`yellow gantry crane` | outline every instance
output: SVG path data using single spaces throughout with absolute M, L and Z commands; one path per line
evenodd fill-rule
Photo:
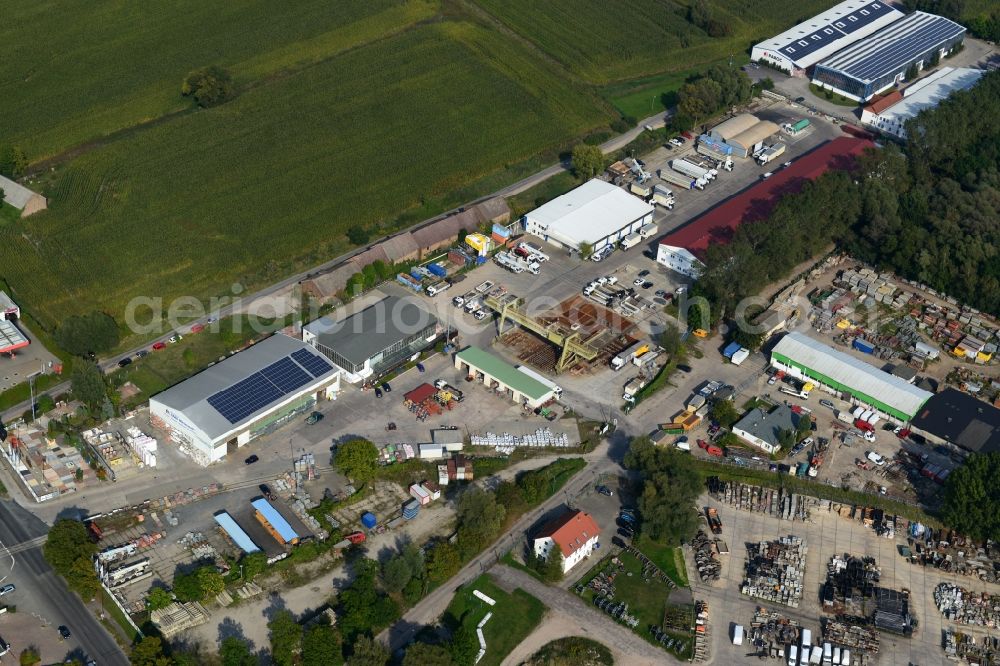
M 560 354 L 555 367 L 556 372 L 560 373 L 580 359 L 590 362 L 597 358 L 600 350 L 590 345 L 591 341 L 599 336 L 600 331 L 587 341 L 581 340 L 579 332 L 562 332 L 555 323 L 546 324 L 528 315 L 521 310 L 524 300 L 511 294 L 499 297 L 489 296 L 484 300 L 484 304 L 499 315 L 498 332 L 497 339 L 503 334 L 505 323 L 509 320 L 545 339 L 560 348 Z

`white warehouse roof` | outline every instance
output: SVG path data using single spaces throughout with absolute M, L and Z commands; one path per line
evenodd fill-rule
M 593 179 L 573 190 L 545 204 L 525 216 L 546 231 L 547 235 L 566 245 L 575 246 L 582 242 L 594 243 L 616 232 L 633 222 L 653 212 L 653 207 L 619 187 L 598 179 Z
M 795 26 L 776 36 L 753 47 L 753 59 L 764 57 L 791 62 L 796 68 L 805 69 L 834 53 L 904 16 L 902 12 L 882 0 L 846 0 L 824 12 Z
M 954 92 L 958 90 L 966 90 L 974 86 L 985 73 L 983 70 L 968 68 L 956 68 L 946 67 L 919 81 L 905 90 L 903 99 L 880 113 L 883 118 L 891 116 L 901 123 L 917 115 L 922 110 L 936 106 Z
M 772 353 L 785 357 L 846 387 L 870 397 L 912 418 L 933 394 L 910 384 L 904 380 L 894 376 L 846 353 L 837 350 L 798 332 L 793 332 L 784 336 L 773 349 Z

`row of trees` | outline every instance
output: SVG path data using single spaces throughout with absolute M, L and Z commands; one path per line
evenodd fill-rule
M 689 454 L 684 454 L 674 448 L 657 447 L 648 437 L 637 437 L 632 440 L 624 461 L 626 467 L 640 471 L 643 481 L 642 491 L 638 503 L 643 532 L 652 539 L 670 545 L 678 545 L 691 539 L 698 529 L 699 515 L 694 508 L 696 499 L 702 490 L 700 476 Z
M 678 92 L 677 110 L 671 124 L 678 129 L 689 129 L 722 110 L 748 103 L 752 94 L 752 82 L 741 69 L 717 65 L 711 68 L 704 74 L 685 83 Z
M 962 466 L 954 470 L 947 480 L 945 490 L 941 516 L 945 523 L 960 533 L 968 535 L 979 540 L 1000 540 L 1000 513 L 995 509 L 1000 503 L 1000 453 L 991 453 L 983 455 L 971 455 Z
M 13 179 L 19 178 L 27 172 L 28 162 L 25 152 L 18 146 L 14 145 L 4 145 L 0 144 L 0 175 Z
M 707 1 L 708 0 L 696 0 L 688 7 L 687 20 L 710 36 L 715 38 L 724 37 L 732 34 L 732 28 L 730 24 L 717 17 Z

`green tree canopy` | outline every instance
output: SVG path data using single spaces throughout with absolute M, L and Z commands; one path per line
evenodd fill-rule
M 452 577 L 461 567 L 461 557 L 455 546 L 447 542 L 437 543 L 429 553 L 427 565 L 428 578 L 435 583 L 441 583 Z
M 221 641 L 219 655 L 221 660 L 222 666 L 258 666 L 260 660 L 250 651 L 247 641 L 236 636 L 228 636 Z
M 1000 502 L 1000 453 L 971 454 L 963 464 L 952 472 L 946 480 L 942 513 L 942 518 L 945 523 L 959 532 L 978 540 L 1000 540 L 1000 511 L 996 510 Z
M 231 77 L 227 71 L 217 66 L 210 66 L 190 72 L 182 84 L 181 91 L 182 95 L 192 97 L 200 107 L 210 107 L 223 103 L 232 97 L 236 91 Z
M 353 225 L 346 230 L 347 237 L 351 244 L 357 246 L 365 245 L 370 240 L 370 232 L 365 227 L 358 225 Z
M 24 152 L 19 146 L 4 146 L 0 145 L 0 174 L 8 177 L 12 179 L 17 179 L 24 175 L 28 166 L 28 161 Z
M 372 442 L 362 439 L 354 439 L 339 446 L 334 456 L 334 463 L 342 474 L 357 484 L 364 484 L 371 480 L 374 476 L 378 466 L 378 450 Z
M 673 358 L 679 355 L 682 350 L 683 344 L 681 337 L 681 333 L 677 326 L 668 322 L 659 336 L 659 344 L 664 350 L 668 354 Z
M 300 651 L 303 635 L 302 627 L 296 621 L 293 614 L 286 609 L 278 609 L 268 623 L 272 662 L 278 666 L 290 666 L 294 663 L 296 656 Z
M 165 649 L 161 638 L 157 636 L 145 636 L 132 648 L 131 657 L 130 659 L 132 666 L 172 666 L 172 661 L 169 656 L 165 653 Z
M 399 593 L 405 588 L 413 576 L 413 572 L 409 563 L 400 553 L 386 560 L 382 568 L 382 577 L 383 583 L 387 591 L 391 593 Z
M 342 651 L 340 635 L 335 628 L 325 624 L 317 624 L 310 627 L 305 633 L 302 640 L 302 666 L 337 666 L 343 663 Z
M 592 244 L 587 242 L 580 242 L 578 246 L 579 255 L 581 259 L 586 260 L 590 259 L 593 254 L 594 249 Z
M 710 417 L 723 427 L 730 428 L 739 420 L 740 415 L 734 404 L 731 400 L 717 400 L 712 406 L 710 412 Z
M 97 547 L 90 540 L 87 530 L 80 521 L 66 519 L 59 519 L 48 532 L 46 543 L 43 548 L 43 555 L 56 572 L 64 578 L 70 588 L 78 593 L 85 600 L 93 599 L 99 588 L 99 583 L 91 561 Z
M 41 657 L 38 649 L 34 646 L 29 646 L 21 651 L 19 658 L 20 666 L 33 666 L 41 662 Z
M 564 577 L 563 567 L 564 559 L 561 548 L 557 542 L 551 549 L 546 559 L 540 568 L 540 572 L 545 580 L 552 583 L 560 581 Z
M 455 663 L 449 651 L 444 647 L 421 642 L 415 642 L 407 648 L 402 662 L 402 666 L 451 666 Z
M 638 503 L 642 529 L 651 539 L 673 545 L 689 540 L 697 532 L 699 518 L 695 508 L 695 500 L 702 490 L 700 478 L 690 455 L 681 453 L 677 449 L 656 447 L 648 437 L 637 437 L 632 440 L 625 458 L 625 465 L 640 472 L 643 479 L 642 492 Z
M 605 167 L 605 158 L 603 153 L 599 147 L 585 144 L 577 144 L 572 150 L 571 158 L 573 170 L 577 176 L 583 180 L 588 180 L 594 177 L 603 171 Z
M 464 622 L 460 622 L 457 628 L 452 634 L 451 641 L 448 648 L 454 663 L 459 666 L 473 666 L 480 647 L 474 627 L 469 625 Z
M 390 656 L 387 650 L 377 641 L 366 635 L 362 635 L 357 638 L 352 647 L 352 653 L 345 662 L 347 666 L 384 666 L 388 663 Z
M 457 518 L 460 549 L 465 553 L 473 553 L 483 549 L 499 535 L 506 514 L 504 507 L 497 504 L 495 494 L 491 491 L 480 489 L 477 485 L 466 490 L 460 498 L 458 504 Z
M 111 316 L 99 311 L 94 311 L 85 315 L 75 315 L 66 319 L 56 331 L 54 336 L 58 345 L 71 354 L 78 356 L 85 356 L 92 352 L 98 354 L 111 350 L 119 344 L 120 338 L 120 332 L 117 324 Z

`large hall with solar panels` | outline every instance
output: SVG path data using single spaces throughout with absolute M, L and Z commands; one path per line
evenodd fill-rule
M 150 415 L 155 425 L 169 432 L 172 440 L 201 464 L 207 465 L 218 461 L 258 436 L 269 433 L 289 420 L 314 409 L 318 401 L 334 399 L 340 388 L 340 371 L 311 346 L 298 339 L 278 333 L 231 356 L 196 375 L 150 398 Z

